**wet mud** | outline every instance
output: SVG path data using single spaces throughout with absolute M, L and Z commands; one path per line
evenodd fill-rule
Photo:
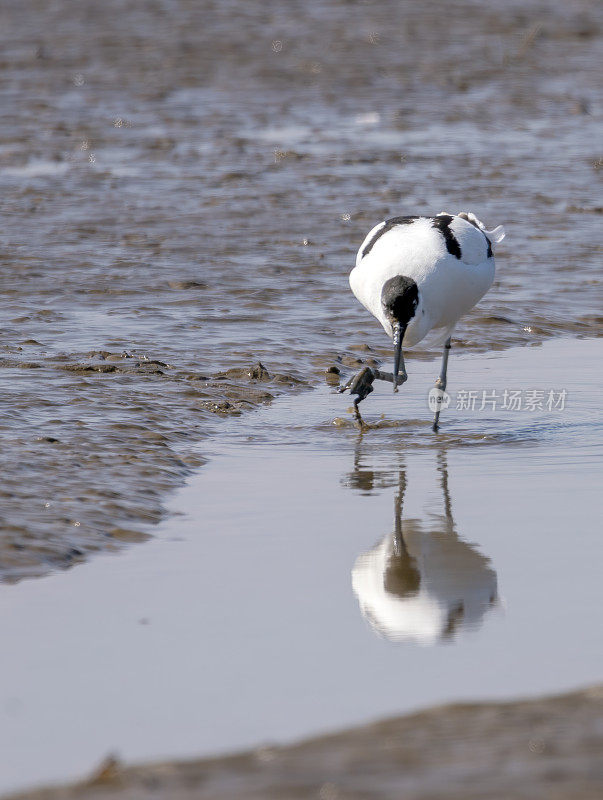
M 0 457 L 4 478 L 0 493 L 2 528 L 0 539 L 0 576 L 7 581 L 41 575 L 51 569 L 70 567 L 97 550 L 111 550 L 149 537 L 149 527 L 164 517 L 164 496 L 206 460 L 194 446 L 215 429 L 217 418 L 239 414 L 271 400 L 286 389 L 304 387 L 304 381 L 282 374 L 270 375 L 263 366 L 205 375 L 136 354 L 105 352 L 25 363 L 14 360 L 3 371 L 9 387 L 3 398 L 7 413 L 3 420 L 4 446 Z
M 594 2 L 456 3 L 315 2 L 290 4 L 249 2 L 91 2 L 80 4 L 8 0 L 0 8 L 1 85 L 0 150 L 1 399 L 0 579 L 12 581 L 76 563 L 91 552 L 142 538 L 162 515 L 166 494 L 203 460 L 196 445 L 219 427 L 219 419 L 269 402 L 273 396 L 364 364 L 390 358 L 384 332 L 353 299 L 346 282 L 357 248 L 372 225 L 389 215 L 471 209 L 490 225 L 505 224 L 508 237 L 499 253 L 496 286 L 458 328 L 458 346 L 483 351 L 536 342 L 559 334 L 599 335 L 601 320 L 599 253 L 601 158 L 598 141 L 601 111 L 602 10 Z
M 431 798 L 465 800 L 549 798 L 553 800 L 597 800 L 603 790 L 603 769 L 601 762 L 603 707 L 602 686 L 551 698 L 504 703 L 488 703 L 444 706 L 404 717 L 390 719 L 286 747 L 263 746 L 253 751 L 220 758 L 125 768 L 116 758 L 108 757 L 88 779 L 76 785 L 12 795 L 11 800 L 107 800 L 156 798 L 160 800 L 228 800 L 236 798 L 309 798 L 359 800 L 387 799 L 424 800 Z

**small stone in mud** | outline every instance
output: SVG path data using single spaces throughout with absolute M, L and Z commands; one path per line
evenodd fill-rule
M 95 350 L 85 353 L 86 357 L 91 359 L 96 358 L 99 360 L 103 360 L 113 354 L 109 351 L 103 350 L 96 351 Z
M 260 361 L 250 370 L 249 375 L 250 377 L 257 380 L 270 380 L 270 375 L 268 371 Z
M 232 404 L 227 401 L 221 401 L 217 402 L 209 401 L 204 401 L 199 404 L 199 407 L 210 412 L 219 414 L 232 413 L 239 413 L 238 409 L 234 408 Z
M 273 376 L 273 380 L 278 383 L 285 384 L 292 386 L 298 385 L 301 386 L 306 386 L 308 385 L 306 381 L 297 378 L 289 374 L 282 374 L 278 373 Z
M 145 364 L 154 364 L 163 367 L 168 367 L 170 366 L 166 363 L 156 359 L 149 359 L 145 356 L 144 359 Z
M 362 358 L 347 356 L 342 356 L 341 363 L 345 366 L 353 368 L 363 364 L 364 362 Z
M 261 362 L 259 362 L 255 365 L 247 368 L 232 368 L 224 372 L 220 372 L 213 376 L 213 380 L 235 379 L 250 378 L 254 380 L 267 381 L 271 379 L 269 372 Z
M 90 785 L 100 784 L 113 781 L 118 777 L 121 770 L 121 763 L 116 754 L 109 754 L 99 765 L 93 772 L 88 781 Z
M 337 367 L 331 366 L 325 370 L 325 382 L 330 386 L 335 386 L 339 384 L 340 380 L 340 371 Z
M 116 366 L 111 364 L 89 364 L 74 363 L 70 364 L 65 364 L 60 367 L 62 369 L 69 372 L 80 373 L 89 373 L 94 372 L 109 373 L 116 372 L 117 370 Z

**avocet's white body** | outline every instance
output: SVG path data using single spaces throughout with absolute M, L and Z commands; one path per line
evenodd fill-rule
M 355 296 L 380 322 L 389 336 L 393 338 L 393 328 L 382 302 L 382 291 L 385 283 L 396 276 L 403 276 L 415 281 L 418 291 L 418 302 L 414 315 L 407 325 L 403 340 L 403 347 L 411 347 L 422 341 L 431 330 L 435 335 L 429 339 L 432 345 L 444 342 L 450 335 L 458 320 L 478 302 L 492 285 L 495 273 L 493 249 L 504 237 L 504 229 L 500 226 L 489 232 L 473 214 L 464 212 L 461 216 L 442 213 L 434 217 L 402 217 L 380 223 L 371 230 L 359 249 L 355 266 L 350 275 L 350 286 Z

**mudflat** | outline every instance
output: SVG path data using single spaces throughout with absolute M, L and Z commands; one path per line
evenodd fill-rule
M 290 747 L 266 747 L 222 758 L 131 767 L 123 767 L 117 760 L 107 759 L 89 779 L 75 785 L 14 795 L 6 800 L 180 800 L 212 800 L 306 798 L 365 800 L 397 800 L 401 797 L 410 800 L 486 800 L 504 798 L 511 800 L 598 800 L 603 790 L 603 686 L 561 696 L 508 703 L 488 703 L 444 706 L 408 716 L 385 720 L 336 734 L 311 739 Z

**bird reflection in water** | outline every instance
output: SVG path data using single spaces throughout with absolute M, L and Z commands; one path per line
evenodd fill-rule
M 455 527 L 448 484 L 448 473 L 445 452 L 439 452 L 437 470 L 443 498 L 444 514 L 431 517 L 427 520 L 403 519 L 403 505 L 407 482 L 405 469 L 400 467 L 398 477 L 398 489 L 395 499 L 394 532 L 385 536 L 372 550 L 358 557 L 352 572 L 352 584 L 363 614 L 378 633 L 393 641 L 413 641 L 427 645 L 453 639 L 463 629 L 477 629 L 488 609 L 497 603 L 497 579 L 488 559 L 459 537 Z M 365 490 L 386 484 L 385 475 L 362 469 L 357 453 L 355 469 L 346 482 L 349 486 Z

